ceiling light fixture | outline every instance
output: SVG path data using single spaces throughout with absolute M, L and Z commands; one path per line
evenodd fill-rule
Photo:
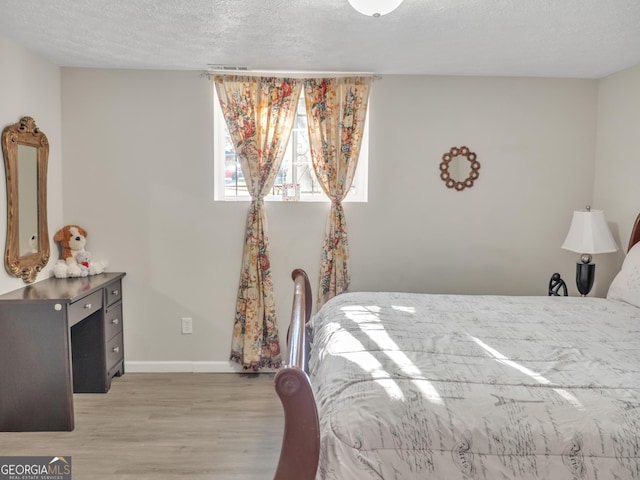
M 360 13 L 368 16 L 379 17 L 387 14 L 399 7 L 403 0 L 348 0 L 349 3 L 354 9 Z

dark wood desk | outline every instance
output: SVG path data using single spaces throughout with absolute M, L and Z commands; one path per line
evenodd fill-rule
M 74 429 L 73 392 L 105 393 L 109 390 L 112 377 L 124 374 L 124 355 L 122 331 L 122 279 L 126 274 L 110 272 L 88 277 L 64 279 L 50 278 L 0 296 L 0 431 L 61 431 Z

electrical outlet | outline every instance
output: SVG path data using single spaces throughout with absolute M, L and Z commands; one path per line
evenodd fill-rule
M 183 334 L 192 334 L 193 332 L 193 323 L 192 318 L 188 317 L 184 317 L 181 319 L 182 333 Z

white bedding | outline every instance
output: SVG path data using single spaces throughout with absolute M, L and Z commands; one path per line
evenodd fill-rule
M 626 303 L 594 298 L 427 295 L 396 293 L 349 293 L 334 298 L 322 308 L 313 321 L 314 336 L 309 367 L 321 424 L 321 454 L 318 480 L 376 479 L 397 480 L 516 479 L 640 479 L 640 309 Z

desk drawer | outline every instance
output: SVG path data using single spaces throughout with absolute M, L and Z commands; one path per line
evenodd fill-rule
M 117 305 L 109 308 L 105 312 L 105 339 L 108 341 L 116 335 L 122 332 L 122 305 L 121 303 Z
M 110 306 L 122 298 L 121 281 L 119 280 L 110 284 L 106 288 L 106 306 Z
M 107 342 L 106 350 L 107 364 L 107 370 L 109 370 L 120 361 L 122 360 L 124 355 L 123 342 L 123 335 L 118 333 L 114 338 Z
M 71 327 L 93 313 L 101 309 L 102 307 L 102 289 L 77 301 L 69 305 L 69 310 L 68 314 L 69 318 L 69 326 Z

